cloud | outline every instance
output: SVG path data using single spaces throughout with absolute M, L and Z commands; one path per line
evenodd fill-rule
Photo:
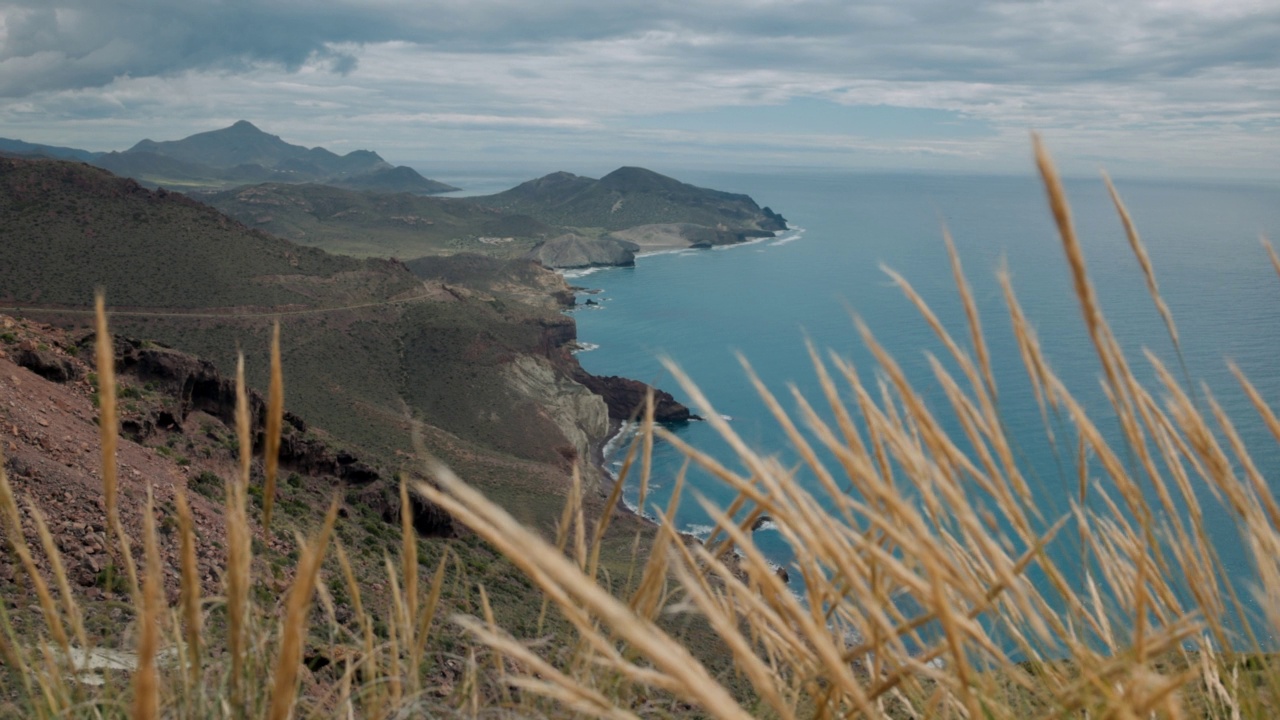
M 806 153 L 807 143 L 755 108 L 799 106 L 804 102 L 942 111 L 992 131 L 961 141 L 939 125 L 933 138 L 862 137 L 857 130 L 830 140 L 834 148 L 945 148 L 924 155 L 992 158 L 997 145 L 1037 127 L 1087 156 L 1130 157 L 1162 142 L 1201 150 L 1201 165 L 1249 155 L 1275 161 L 1280 103 L 1280 6 L 1269 0 L 1161 0 L 1127 3 L 1082 0 L 953 2 L 942 0 L 656 0 L 644 2 L 473 0 L 469 2 L 234 0 L 176 3 L 151 0 L 17 0 L 0 11 L 0 122 L 35 139 L 129 144 L 143 133 L 177 137 L 246 117 L 299 143 L 362 137 L 392 155 L 485 152 L 517 142 L 540 143 L 545 152 L 646 148 L 657 120 L 683 115 L 681 142 L 709 148 L 758 144 L 761 154 Z M 689 124 L 709 112 L 737 109 L 748 117 L 736 140 L 722 127 Z

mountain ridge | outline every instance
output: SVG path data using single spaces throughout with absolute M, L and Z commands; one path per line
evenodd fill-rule
M 435 194 L 456 191 L 456 187 L 424 177 L 411 167 L 391 165 L 373 150 L 355 150 L 341 156 L 320 146 L 310 148 L 291 144 L 244 119 L 228 127 L 194 134 L 181 139 L 162 141 L 143 139 L 124 151 L 94 152 L 72 148 L 30 143 L 20 140 L 0 138 L 0 153 L 24 156 L 43 156 L 87 162 L 133 178 L 146 186 L 198 192 L 223 189 L 252 182 L 318 182 L 396 192 Z
M 690 223 L 725 230 L 771 233 L 787 229 L 786 219 L 767 208 L 761 208 L 749 196 L 698 187 L 644 168 L 625 165 L 597 180 L 558 171 L 496 194 L 465 199 L 500 211 L 524 213 L 549 224 L 573 227 L 594 227 L 612 231 L 659 223 Z

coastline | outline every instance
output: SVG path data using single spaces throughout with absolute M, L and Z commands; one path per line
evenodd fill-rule
M 605 483 L 602 489 L 606 495 L 612 492 L 616 483 L 626 481 L 615 474 L 610 457 L 617 450 L 616 446 L 626 441 L 629 429 L 637 426 L 634 421 L 619 419 L 611 415 L 606 433 L 591 442 L 591 463 Z M 636 258 L 746 246 L 777 239 L 779 233 L 771 233 L 767 236 L 747 238 L 738 243 L 716 246 L 694 246 L 686 243 L 648 249 L 636 254 Z M 575 296 L 581 294 L 595 295 L 602 293 L 600 289 L 581 286 L 569 282 L 604 270 L 629 266 L 607 265 L 596 265 L 582 268 L 555 268 L 554 272 L 561 276 Z M 634 508 L 626 501 L 625 492 L 620 492 L 616 510 L 657 527 L 659 522 L 645 513 L 642 508 Z M 574 336 L 567 344 L 573 347 L 571 355 L 592 344 L 583 341 L 577 337 L 575 320 L 574 325 Z M 804 230 L 796 228 L 787 228 L 783 237 L 789 241 Z M 573 361 L 584 375 L 599 379 L 581 367 L 574 357 Z M 586 306 L 576 304 L 576 299 L 574 304 L 564 309 L 566 313 Z M 698 539 L 693 533 L 681 530 L 679 534 Z M 617 378 L 628 382 L 641 383 L 632 379 Z M 698 416 L 692 415 L 691 420 L 702 420 Z M 655 386 L 654 392 L 666 394 Z M 593 389 L 600 397 L 605 397 L 603 393 Z M 576 377 L 577 381 L 583 384 L 583 377 Z
M 781 230 L 754 237 L 745 237 L 734 243 L 711 245 L 678 244 L 661 245 L 655 244 L 636 253 L 636 259 L 661 255 L 672 255 L 711 250 L 722 251 L 763 244 L 786 244 L 801 239 L 805 232 L 805 227 L 788 226 Z M 591 462 L 605 482 L 603 490 L 606 495 L 614 490 L 613 483 L 626 482 L 615 474 L 611 458 L 633 434 L 628 431 L 638 426 L 636 422 L 610 417 L 607 433 L 592 443 Z M 573 282 L 583 277 L 617 267 L 629 267 L 614 265 L 596 265 L 587 267 L 554 269 L 566 282 L 574 294 L 596 295 L 603 291 L 598 288 L 584 287 Z M 634 507 L 626 500 L 625 489 L 619 495 L 616 511 L 632 516 L 655 527 L 659 526 L 659 520 L 646 513 L 643 508 Z M 703 542 L 696 532 L 679 528 L 678 534 L 692 541 Z M 595 345 L 576 338 L 576 323 L 573 343 L 579 348 Z M 584 307 L 575 303 L 572 309 Z M 702 420 L 695 414 L 691 419 Z

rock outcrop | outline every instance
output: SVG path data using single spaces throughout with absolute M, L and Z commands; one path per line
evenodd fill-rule
M 14 362 L 18 365 L 30 370 L 38 375 L 54 382 L 63 383 L 80 379 L 83 375 L 82 367 L 68 358 L 49 349 L 43 349 L 29 339 L 22 342 L 14 356 Z
M 235 380 L 222 376 L 211 362 L 158 344 L 114 336 L 117 373 L 153 387 L 171 399 L 167 407 L 121 418 L 122 431 L 139 443 L 160 430 L 180 430 L 190 414 L 202 412 L 221 421 L 228 427 L 234 427 L 236 398 Z M 380 469 L 349 450 L 334 447 L 331 443 L 309 433 L 306 423 L 293 413 L 285 412 L 279 454 L 281 467 L 311 476 L 328 475 L 355 486 L 386 485 L 388 479 Z M 256 449 L 262 449 L 266 402 L 257 392 L 249 391 L 248 402 Z M 424 507 L 415 507 L 415 517 L 421 515 L 436 535 L 445 534 L 439 509 Z M 95 335 L 91 334 L 79 341 L 80 355 L 91 358 Z
M 641 416 L 644 411 L 646 395 L 652 390 L 655 404 L 655 421 L 663 423 L 677 423 L 702 419 L 676 400 L 671 394 L 636 380 L 615 376 L 595 376 L 579 368 L 573 379 L 603 398 L 608 408 L 609 417 L 614 420 L 630 420 Z
M 534 247 L 527 256 L 549 268 L 579 268 L 603 266 L 629 266 L 635 263 L 635 254 L 639 247 L 633 243 L 613 237 L 590 238 L 580 235 L 570 233 L 548 240 Z
M 599 393 L 558 372 L 550 360 L 535 356 L 525 355 L 517 357 L 505 366 L 504 371 L 509 386 L 519 394 L 531 400 L 552 420 L 572 446 L 572 456 L 565 460 L 593 457 L 593 445 L 608 434 L 611 410 Z M 590 464 L 583 462 L 584 469 Z
M 732 228 L 721 225 L 714 227 L 689 223 L 661 223 L 644 225 L 612 232 L 604 236 L 637 245 L 639 252 L 648 252 L 689 248 L 703 248 L 735 244 L 758 238 L 775 236 L 775 231 L 750 228 Z

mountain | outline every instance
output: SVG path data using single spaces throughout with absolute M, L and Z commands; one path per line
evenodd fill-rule
M 610 230 L 623 230 L 645 225 L 664 223 L 686 223 L 738 232 L 767 234 L 786 229 L 785 219 L 768 208 L 760 208 L 749 196 L 696 187 L 643 168 L 623 167 L 598 180 L 560 172 L 527 182 L 498 194 L 473 198 L 468 200 L 500 211 L 524 213 L 553 225 Z
M 433 180 L 425 178 L 407 165 L 380 169 L 367 173 L 333 181 L 333 185 L 352 189 L 391 192 L 407 192 L 422 195 L 436 194 L 456 191 L 458 188 Z
M 0 153 L 25 156 L 39 156 L 62 159 L 74 160 L 82 162 L 92 162 L 101 154 L 74 148 L 36 144 L 14 139 L 0 138 Z
M 392 166 L 373 151 L 357 150 L 340 156 L 322 147 L 310 148 L 291 144 L 242 120 L 227 128 L 196 134 L 180 140 L 158 142 L 146 138 L 124 152 L 97 153 L 73 148 L 36 144 L 18 140 L 0 138 L 0 154 L 75 160 L 97 165 L 120 175 L 131 177 L 151 188 L 162 186 L 170 190 L 209 192 L 251 183 L 273 182 L 288 183 L 314 182 L 382 192 L 404 192 L 427 195 L 454 191 L 458 188 L 425 177 L 407 166 Z
M 226 128 L 196 134 L 180 140 L 157 142 L 149 139 L 141 140 L 126 153 L 149 153 L 225 170 L 241 165 L 257 165 L 271 169 L 288 160 L 304 161 L 330 175 L 352 175 L 391 167 L 375 153 L 367 151 L 355 151 L 345 156 L 339 156 L 323 148 L 308 148 L 287 143 L 277 136 L 264 132 L 248 121 L 241 120 Z

